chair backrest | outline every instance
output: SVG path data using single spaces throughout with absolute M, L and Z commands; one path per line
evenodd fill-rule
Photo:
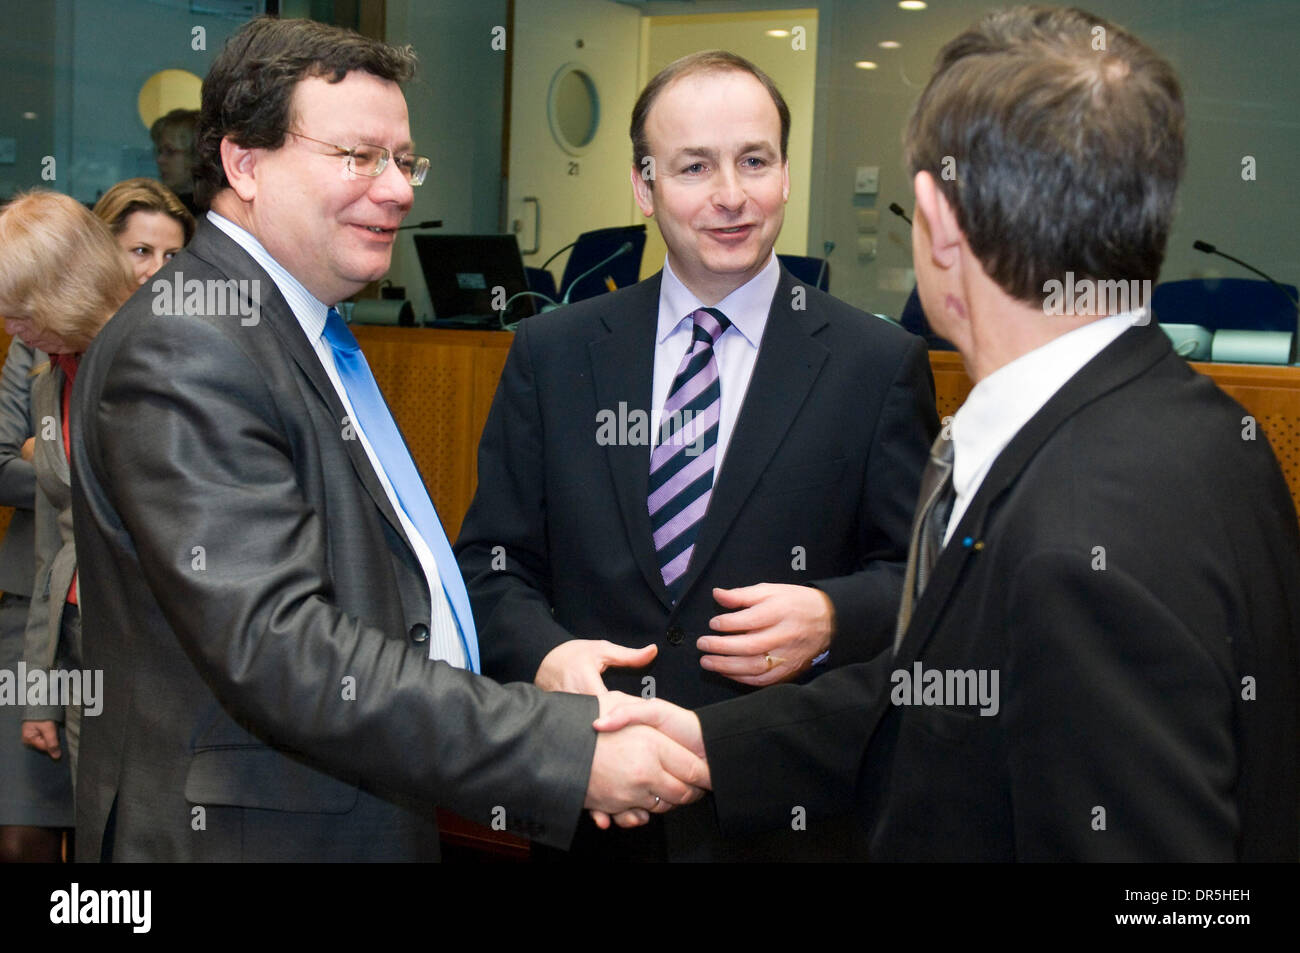
M 559 290 L 562 295 L 567 293 L 569 302 L 575 302 L 607 292 L 606 277 L 611 278 L 618 288 L 630 286 L 639 280 L 643 253 L 646 242 L 646 224 L 637 225 L 606 228 L 586 232 L 580 235 L 571 252 L 565 267 Z M 629 251 L 611 260 L 602 268 L 583 279 L 572 287 L 579 276 L 616 252 L 628 241 L 632 246 Z
M 829 292 L 830 276 L 830 267 L 826 259 L 817 257 L 778 254 L 779 261 L 796 279 L 805 284 L 817 287 L 824 292 Z
M 1297 324 L 1296 308 L 1278 288 L 1263 280 L 1242 278 L 1217 278 L 1213 279 L 1187 279 L 1164 282 L 1156 286 L 1152 295 L 1152 306 L 1157 320 L 1162 323 L 1199 325 L 1212 331 L 1225 330 L 1257 330 L 1295 332 Z M 1295 286 L 1283 285 L 1292 296 L 1296 294 Z
M 939 350 L 956 351 L 955 345 L 936 334 L 932 329 L 919 298 L 919 291 L 915 285 L 904 306 L 899 322 L 903 328 L 923 338 L 930 350 Z

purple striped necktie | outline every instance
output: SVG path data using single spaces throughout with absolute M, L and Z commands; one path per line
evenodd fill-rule
M 659 426 L 660 441 L 651 454 L 648 504 L 654 544 L 662 577 L 674 602 L 679 597 L 681 584 L 691 560 L 699 526 L 708 507 L 713 487 L 721 404 L 719 371 L 714 346 L 731 322 L 717 309 L 705 308 L 693 312 L 694 338 L 678 369 L 665 404 Z

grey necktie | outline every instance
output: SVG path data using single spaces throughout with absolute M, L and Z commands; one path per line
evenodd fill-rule
M 918 505 L 912 528 L 908 560 L 895 632 L 894 649 L 896 654 L 911 620 L 915 602 L 920 598 L 943 546 L 943 539 L 955 496 L 952 483 L 953 445 L 945 427 L 932 445 L 928 462 L 923 472 Z

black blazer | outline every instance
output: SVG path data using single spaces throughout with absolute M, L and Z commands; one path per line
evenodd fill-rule
M 701 668 L 695 642 L 719 610 L 710 590 L 766 582 L 816 585 L 832 598 L 839 626 L 826 668 L 871 658 L 891 639 L 919 477 L 937 426 L 928 356 L 920 339 L 814 289 L 801 286 L 783 268 L 746 396 L 718 475 L 679 602 L 673 607 L 657 567 L 647 506 L 649 443 L 605 445 L 597 439 L 601 412 L 650 411 L 660 277 L 522 322 L 506 363 L 479 447 L 478 488 L 455 547 L 474 607 L 485 672 L 506 679 L 532 679 L 546 652 L 570 638 L 606 639 L 629 646 L 658 643 L 658 658 L 644 671 L 611 670 L 604 675 L 607 686 L 640 695 L 652 684 L 655 695 L 690 708 L 751 693 L 752 689 Z
M 811 818 L 856 809 L 870 833 L 870 855 L 877 860 L 1297 860 L 1297 643 L 1300 639 L 1300 547 L 1295 510 L 1275 457 L 1242 408 L 1177 357 L 1155 325 L 1130 329 L 1067 383 L 1002 451 L 941 555 L 897 655 L 827 675 L 807 688 L 776 688 L 755 705 L 744 699 L 700 711 L 719 815 L 728 831 L 789 824 L 792 805 L 802 805 Z M 999 711 L 985 717 L 973 706 L 902 705 L 895 672 L 913 672 L 918 661 L 925 669 L 999 672 Z
M 564 847 L 581 813 L 594 745 L 595 701 L 571 695 L 545 695 L 529 685 L 503 686 L 427 658 L 428 590 L 419 563 L 316 355 L 274 283 L 240 247 L 206 221 L 189 247 L 134 295 L 94 341 L 78 373 L 73 398 L 73 500 L 86 666 L 105 671 L 104 713 L 83 724 L 77 805 L 78 859 L 175 860 L 437 858 L 433 805 L 444 805 L 484 824 L 503 815 L 508 828 Z M 249 326 L 237 315 L 154 315 L 154 286 L 173 280 L 251 279 L 260 282 L 261 315 Z

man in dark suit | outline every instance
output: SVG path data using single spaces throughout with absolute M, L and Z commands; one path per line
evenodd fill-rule
M 477 648 L 462 581 L 415 467 L 350 333 L 332 306 L 388 270 L 394 236 L 428 164 L 413 152 L 401 82 L 411 77 L 415 54 L 318 23 L 256 19 L 239 31 L 217 58 L 204 84 L 199 169 L 208 215 L 191 245 L 122 308 L 85 356 L 73 395 L 74 510 L 87 666 L 105 671 L 103 714 L 85 725 L 77 799 L 79 860 L 430 859 L 438 856 L 435 804 L 563 848 L 584 808 L 618 812 L 662 810 L 697 795 L 665 766 L 689 780 L 699 761 L 658 734 L 629 737 L 606 749 L 590 727 L 597 701 L 474 676 Z
M 878 860 L 1297 860 L 1297 644 L 1300 639 L 1300 547 L 1295 509 L 1275 458 L 1252 417 L 1178 357 L 1144 308 L 1102 301 L 1130 281 L 1149 288 L 1158 274 L 1184 161 L 1182 97 L 1172 67 L 1133 36 L 1080 10 L 1020 9 L 993 14 L 947 45 L 911 119 L 905 144 L 916 193 L 914 255 L 922 301 L 936 328 L 959 348 L 977 386 L 934 447 L 923 483 L 895 649 L 873 663 L 831 673 L 806 688 L 787 688 L 693 713 L 637 701 L 597 727 L 639 720 L 665 728 L 709 760 L 716 811 L 728 831 L 788 824 L 793 810 L 808 819 L 856 810 L 869 833 L 869 856 Z
M 608 688 L 662 697 L 691 708 L 872 656 L 887 647 L 898 602 L 908 529 L 927 446 L 937 428 L 927 354 L 919 339 L 792 279 L 773 254 L 789 189 L 786 155 L 790 112 L 770 79 L 740 57 L 714 50 L 678 60 L 649 82 L 632 112 L 633 188 L 642 212 L 655 215 L 669 252 L 664 270 L 642 283 L 521 324 L 480 442 L 477 491 L 456 546 L 480 627 L 486 673 L 556 689 L 600 694 Z M 618 857 L 733 858 L 767 851 L 720 843 L 709 813 L 682 813 L 668 825 L 610 836 L 588 828 L 582 846 Z

